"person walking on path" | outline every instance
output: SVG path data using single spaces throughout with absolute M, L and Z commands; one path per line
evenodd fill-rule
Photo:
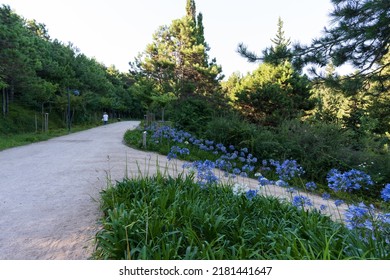
M 103 118 L 103 123 L 105 126 L 108 122 L 108 114 L 105 112 L 104 111 Z

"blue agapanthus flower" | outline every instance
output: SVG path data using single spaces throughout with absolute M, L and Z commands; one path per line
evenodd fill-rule
M 261 186 L 265 186 L 271 184 L 271 181 L 269 180 L 263 176 L 259 176 L 258 179 L 258 181 Z
M 170 160 L 174 158 L 177 158 L 177 155 L 189 155 L 190 153 L 190 152 L 188 148 L 181 148 L 177 146 L 172 146 L 170 151 L 167 156 L 168 160 Z
M 247 200 L 248 199 L 250 200 L 256 196 L 258 191 L 256 190 L 248 190 L 246 193 Z
M 305 184 L 307 190 L 312 191 L 316 189 L 317 187 L 317 186 L 315 182 L 309 182 Z
M 387 202 L 390 201 L 390 183 L 388 184 L 387 184 L 381 192 L 381 198 L 385 201 Z
M 299 165 L 297 164 L 296 160 L 286 160 L 282 163 L 278 162 L 279 161 L 270 160 L 271 165 L 275 166 L 276 170 L 276 172 L 281 180 L 287 181 L 295 177 L 297 177 L 301 176 L 304 172 L 303 168 Z
M 283 187 L 287 187 L 288 185 L 288 183 L 282 180 L 278 180 L 275 182 L 276 186 Z
M 301 195 L 296 195 L 298 196 L 294 196 L 293 199 L 292 204 L 297 207 L 313 206 L 312 202 L 311 201 L 308 197 Z
M 371 214 L 374 210 L 373 205 L 367 206 L 363 203 L 358 204 L 360 205 L 352 205 L 346 210 L 345 215 L 345 219 L 347 226 L 349 229 L 360 228 L 367 228 L 367 220 L 374 215 Z
M 344 205 L 344 201 L 342 200 L 335 200 L 334 204 L 335 204 L 336 207 L 338 207 L 342 205 L 343 203 Z
M 343 173 L 336 169 L 332 169 L 327 176 L 328 185 L 332 190 L 337 191 L 347 191 L 358 190 L 364 187 L 373 185 L 373 182 L 370 176 L 362 171 L 354 169 Z
M 322 196 L 323 199 L 325 200 L 329 200 L 331 196 L 329 196 L 331 195 L 327 193 L 323 193 Z
M 202 186 L 204 186 L 217 182 L 219 179 L 215 174 L 213 169 L 216 167 L 216 163 L 209 160 L 204 160 L 206 161 L 196 161 L 192 163 L 184 165 L 183 167 L 187 168 L 192 169 L 197 172 L 197 182 Z

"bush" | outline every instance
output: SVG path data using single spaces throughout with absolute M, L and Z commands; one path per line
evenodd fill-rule
M 320 123 L 312 125 L 294 120 L 284 122 L 278 130 L 279 143 L 283 143 L 285 150 L 285 157 L 295 159 L 305 168 L 307 174 L 311 177 L 310 179 L 324 180 L 327 173 L 331 168 L 346 169 L 350 168 L 349 159 L 354 152 L 350 145 L 351 140 L 349 132 L 336 125 L 330 124 L 324 124 Z
M 176 127 L 180 129 L 184 129 L 192 133 L 199 135 L 203 132 L 206 125 L 212 118 L 214 114 L 214 110 L 209 104 L 206 98 L 196 97 L 198 98 L 193 98 L 181 99 L 177 100 L 172 103 L 172 107 L 167 109 L 167 116 L 170 120 L 174 122 Z
M 256 126 L 247 122 L 237 115 L 232 114 L 225 117 L 216 117 L 209 121 L 206 126 L 206 130 L 204 135 L 206 139 L 211 139 L 217 142 L 222 144 L 227 145 L 233 144 L 239 147 L 243 147 L 252 148 L 253 151 L 254 138 L 256 130 Z

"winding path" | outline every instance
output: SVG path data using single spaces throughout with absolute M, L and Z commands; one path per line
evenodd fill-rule
M 94 237 L 99 228 L 98 221 L 101 214 L 99 210 L 99 193 L 109 183 L 127 176 L 149 175 L 159 169 L 172 175 L 182 171 L 182 161 L 167 161 L 166 157 L 129 148 L 122 143 L 123 136 L 126 130 L 134 128 L 140 123 L 135 121 L 111 124 L 26 146 L 0 151 L 0 259 L 28 260 L 35 259 L 45 260 L 56 259 L 76 260 L 90 258 L 93 251 Z M 271 185 L 266 190 L 266 194 L 282 197 L 289 197 L 285 190 Z M 257 180 L 243 179 L 243 183 L 256 188 Z M 317 206 L 324 203 L 319 197 L 311 197 Z M 333 208 L 331 214 L 337 214 Z
M 103 126 L 38 143 L 6 150 L 0 152 L 0 259 L 89 259 L 93 248 L 93 238 L 97 228 L 97 222 L 99 218 L 99 205 L 97 201 L 100 190 L 107 185 L 107 176 L 111 176 L 112 180 L 119 179 L 125 174 L 126 155 L 136 157 L 141 153 L 127 147 L 122 143 L 123 135 L 127 129 L 134 128 L 140 122 L 120 122 L 114 124 Z

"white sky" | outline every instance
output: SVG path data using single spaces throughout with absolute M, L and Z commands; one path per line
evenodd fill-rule
M 56 38 L 64 43 L 71 42 L 83 53 L 89 57 L 93 57 L 107 66 L 114 65 L 121 71 L 128 72 L 128 64 L 139 53 L 145 50 L 147 44 L 152 42 L 152 34 L 162 25 L 168 25 L 174 20 L 184 16 L 186 0 L 0 0 L 0 4 L 7 4 L 19 15 L 27 19 L 34 19 L 38 22 L 45 24 L 52 39 Z M 285 35 L 293 42 L 310 43 L 313 38 L 320 37 L 324 28 L 329 22 L 328 14 L 333 9 L 330 0 L 202 0 L 196 0 L 197 11 L 203 14 L 206 40 L 211 48 L 209 54 L 211 58 L 216 58 L 226 77 L 230 76 L 233 72 L 238 71 L 244 74 L 256 68 L 257 64 L 250 64 L 236 52 L 238 43 L 243 42 L 252 50 L 260 54 L 265 48 L 271 46 L 271 40 L 276 34 L 279 15 L 284 22 Z

